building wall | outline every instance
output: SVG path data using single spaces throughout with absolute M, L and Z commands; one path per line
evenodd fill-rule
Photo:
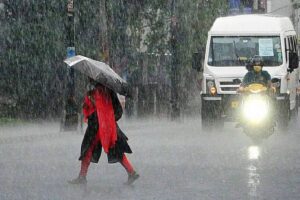
M 290 0 L 268 0 L 267 3 L 268 10 L 266 11 L 269 13 L 281 15 L 291 17 L 293 12 L 292 5 L 292 4 Z
M 295 28 L 299 36 L 300 30 L 299 17 L 300 11 L 299 13 L 299 9 L 293 9 L 293 5 L 291 1 L 292 0 L 268 0 L 267 3 L 267 13 L 268 13 L 285 16 L 290 17 L 293 22 Z

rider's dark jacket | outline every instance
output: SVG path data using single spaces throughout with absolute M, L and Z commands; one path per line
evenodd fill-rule
M 262 71 L 258 73 L 256 73 L 253 71 L 249 71 L 244 77 L 243 79 L 242 86 L 249 85 L 247 84 L 254 83 L 262 83 L 266 85 L 269 83 L 267 82 L 271 80 L 271 78 L 270 74 L 266 71 Z

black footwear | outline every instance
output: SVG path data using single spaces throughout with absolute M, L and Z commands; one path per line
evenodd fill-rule
M 68 183 L 73 184 L 87 184 L 87 180 L 86 177 L 82 176 L 78 176 L 77 178 L 72 180 L 68 181 Z
M 128 175 L 128 181 L 126 183 L 127 185 L 131 185 L 134 181 L 138 179 L 140 176 L 137 172 L 134 171 L 133 173 Z

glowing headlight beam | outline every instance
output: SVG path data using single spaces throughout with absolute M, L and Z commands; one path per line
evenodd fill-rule
M 253 123 L 258 123 L 260 122 L 267 117 L 269 111 L 268 104 L 266 100 L 262 98 L 250 98 L 246 100 L 243 105 L 243 114 L 246 119 Z

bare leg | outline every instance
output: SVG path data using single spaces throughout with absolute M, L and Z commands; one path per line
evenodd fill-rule
M 129 185 L 131 184 L 137 179 L 139 178 L 139 174 L 133 169 L 133 167 L 130 162 L 127 158 L 125 154 L 124 153 L 121 163 L 122 165 L 126 170 L 128 174 L 128 181 L 125 183 Z
M 121 163 L 122 165 L 126 170 L 128 174 L 132 174 L 134 171 L 133 167 L 130 162 L 127 158 L 125 154 L 124 153 Z
M 67 181 L 71 184 L 86 184 L 87 182 L 86 178 L 88 170 L 91 160 L 93 151 L 97 144 L 97 140 L 94 140 L 93 142 L 87 151 L 84 157 L 81 162 L 81 169 L 78 177 L 77 178 L 70 181 Z

